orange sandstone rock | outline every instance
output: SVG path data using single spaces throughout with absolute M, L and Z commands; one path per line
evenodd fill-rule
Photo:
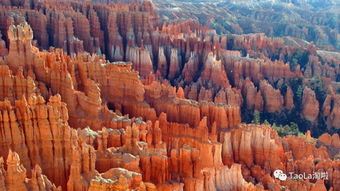
M 32 177 L 28 180 L 25 167 L 20 163 L 20 159 L 18 154 L 10 150 L 7 159 L 7 170 L 3 169 L 4 163 L 2 156 L 0 159 L 0 163 L 1 169 L 0 168 L 1 176 L 2 183 L 0 187 L 2 190 L 15 191 L 40 190 L 38 191 L 61 191 L 61 187 L 56 188 L 56 186 L 52 183 L 50 181 L 46 176 L 42 174 L 41 168 L 37 164 L 32 170 Z
M 247 109 L 274 112 L 293 108 L 293 92 L 289 87 L 284 97 L 273 83 L 282 78 L 287 79 L 301 75 L 299 71 L 291 72 L 288 64 L 281 61 L 272 61 L 267 58 L 284 46 L 282 41 L 259 35 L 236 36 L 230 40 L 228 36 L 219 36 L 193 22 L 163 25 L 153 29 L 156 15 L 151 3 L 113 4 L 108 5 L 72 2 L 39 2 L 41 12 L 27 10 L 30 6 L 17 13 L 28 16 L 15 18 L 5 14 L 0 14 L 0 21 L 5 29 L 8 25 L 9 55 L 0 60 L 0 130 L 0 156 L 9 158 L 6 173 L 0 159 L 0 189 L 21 190 L 56 190 L 54 184 L 65 190 L 170 190 L 279 190 L 282 185 L 292 190 L 324 190 L 327 183 L 333 190 L 339 189 L 339 161 L 330 159 L 335 155 L 331 151 L 339 147 L 339 137 L 324 135 L 317 141 L 307 133 L 303 137 L 288 136 L 280 139 L 276 131 L 265 125 L 242 125 L 240 111 L 244 101 Z M 330 178 L 328 182 L 291 181 L 281 182 L 272 175 L 274 169 L 281 169 L 285 172 L 310 173 L 314 170 L 327 171 Z M 306 88 L 303 95 L 303 117 L 314 121 L 319 111 L 315 94 Z M 322 111 L 329 127 L 337 127 L 337 95 L 331 95 L 325 101 Z M 32 30 L 37 32 L 37 44 L 41 47 L 51 44 L 65 50 L 52 48 L 48 51 L 41 51 L 32 46 Z M 245 50 L 248 55 L 257 58 L 241 57 L 240 51 L 226 51 L 227 43 L 232 43 L 235 48 Z M 133 63 L 109 62 L 102 56 L 83 53 L 83 50 L 103 54 L 113 61 L 129 60 Z M 7 24 L 25 20 L 32 24 L 32 29 L 25 23 L 14 27 Z M 45 35 L 45 23 L 51 27 L 52 34 Z M 310 57 L 311 62 L 316 62 L 316 58 Z M 19 166 L 19 155 L 23 164 Z M 157 72 L 152 74 L 154 65 Z M 282 85 L 283 79 L 276 83 Z
M 279 111 L 283 109 L 284 101 L 283 97 L 280 92 L 279 90 L 275 89 L 266 81 L 261 81 L 260 85 L 260 89 L 263 97 L 264 103 L 264 107 L 266 111 L 271 112 Z
M 311 89 L 307 87 L 306 86 L 303 92 L 302 103 L 303 110 L 302 108 L 302 116 L 308 120 L 311 121 L 315 121 L 319 113 L 319 103 L 317 99 L 316 100 L 315 92 Z

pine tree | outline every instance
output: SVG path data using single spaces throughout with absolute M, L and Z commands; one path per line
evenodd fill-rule
M 255 124 L 260 124 L 261 121 L 260 112 L 256 110 L 253 112 L 253 118 L 252 123 Z

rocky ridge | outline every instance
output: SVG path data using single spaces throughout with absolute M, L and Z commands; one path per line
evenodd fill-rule
M 0 61 L 0 131 L 0 156 L 7 159 L 7 165 L 0 161 L 0 189 L 9 190 L 45 190 L 170 190 L 279 190 L 283 187 L 293 190 L 325 190 L 328 185 L 334 190 L 339 189 L 339 160 L 334 160 L 334 150 L 339 149 L 338 138 L 325 134 L 318 139 L 312 138 L 309 131 L 303 136 L 279 137 L 276 131 L 267 125 L 241 124 L 241 110 L 243 103 L 248 107 L 271 112 L 293 108 L 295 92 L 287 88 L 286 94 L 273 84 L 283 78 L 289 79 L 302 75 L 298 68 L 293 72 L 281 61 L 265 60 L 266 56 L 272 55 L 281 46 L 280 41 L 264 38 L 259 35 L 244 37 L 238 36 L 234 40 L 219 36 L 208 37 L 209 31 L 194 23 L 167 25 L 153 32 L 153 40 L 148 42 L 148 37 L 140 37 L 138 31 L 152 30 L 138 24 L 145 14 L 138 11 L 148 11 L 155 17 L 149 3 L 138 5 L 116 5 L 108 8 L 98 4 L 95 10 L 101 10 L 101 16 L 112 14 L 107 18 L 127 20 L 126 26 L 117 29 L 114 24 L 110 25 L 112 33 L 114 54 L 110 59 L 124 59 L 126 49 L 132 62 L 110 62 L 100 55 L 83 52 L 82 48 L 95 47 L 91 43 L 79 40 L 83 47 L 77 51 L 73 49 L 59 49 L 39 50 L 33 40 L 36 30 L 19 18 L 21 24 L 8 26 L 7 36 L 9 45 Z M 322 113 L 330 127 L 337 127 L 337 93 L 329 94 L 320 109 L 314 105 L 318 101 L 313 90 L 307 87 L 302 92 L 303 116 L 309 120 Z M 285 172 L 308 173 L 315 171 L 328 172 L 329 180 L 307 181 L 288 180 L 284 182 L 274 178 L 273 173 L 275 169 L 281 169 Z M 225 50 L 229 41 L 234 41 L 253 55 L 260 54 L 257 59 L 241 56 L 242 50 Z M 285 46 L 282 56 L 295 51 Z M 72 34 L 84 35 L 84 39 L 88 39 L 87 32 L 78 32 Z M 74 22 L 86 26 L 86 20 L 80 19 Z M 93 35 L 100 31 L 98 27 L 90 30 Z M 120 33 L 130 34 L 122 37 L 122 47 L 119 38 Z M 51 6 L 65 7 L 68 3 L 55 5 L 51 2 Z M 238 66 L 232 66 L 234 59 L 240 60 Z M 73 41 L 66 41 L 66 47 L 72 47 Z M 230 72 L 231 67 L 238 68 L 238 72 Z M 98 35 L 100 49 L 107 46 L 102 44 Z M 90 10 L 89 14 L 93 18 L 96 14 Z M 81 4 L 75 3 L 75 7 L 81 8 Z M 73 27 L 75 31 L 84 29 Z M 183 59 L 188 61 L 183 67 Z M 256 49 L 267 50 L 261 53 Z

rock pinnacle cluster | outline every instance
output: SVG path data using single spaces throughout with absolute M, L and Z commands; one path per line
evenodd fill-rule
M 101 2 L 19 0 L 0 0 L 0 191 L 126 191 L 130 190 L 149 191 L 253 191 L 272 190 L 313 191 L 340 190 L 340 141 L 339 134 L 323 132 L 321 136 L 311 136 L 311 130 L 295 135 L 280 136 L 270 124 L 252 124 L 244 122 L 242 113 L 252 110 L 271 113 L 294 111 L 300 98 L 301 105 L 296 112 L 305 120 L 314 124 L 323 119 L 327 130 L 332 131 L 340 128 L 340 98 L 334 83 L 339 73 L 339 58 L 332 54 L 320 54 L 311 46 L 304 49 L 285 45 L 280 38 L 269 38 L 262 34 L 240 35 L 218 35 L 212 30 L 192 21 L 163 23 L 151 2 L 147 1 L 142 3 L 130 2 L 126 4 Z M 309 75 L 323 74 L 329 91 L 322 102 L 317 98 L 318 92 L 307 86 L 294 93 L 294 86 L 287 83 L 292 79 L 301 79 L 307 83 Z M 317 172 L 327 173 L 327 179 L 297 179 L 278 180 L 272 173 L 279 168 L 283 173 L 310 174 Z M 283 58 L 293 56 L 298 51 L 309 51 L 307 69 L 293 68 Z M 308 67 L 312 68 L 308 74 Z

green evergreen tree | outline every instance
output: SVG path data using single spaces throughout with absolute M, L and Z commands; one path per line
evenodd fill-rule
M 271 127 L 277 131 L 279 135 L 280 136 L 282 137 L 290 135 L 294 135 L 296 136 L 300 134 L 301 133 L 298 128 L 298 125 L 296 123 L 292 122 L 291 121 L 290 125 L 286 125 L 282 126 L 283 125 L 278 126 L 274 123 Z
M 260 112 L 256 110 L 253 112 L 253 119 L 251 123 L 256 124 L 260 124 L 261 121 Z
M 263 124 L 267 125 L 271 125 L 270 124 L 267 120 L 264 120 Z

